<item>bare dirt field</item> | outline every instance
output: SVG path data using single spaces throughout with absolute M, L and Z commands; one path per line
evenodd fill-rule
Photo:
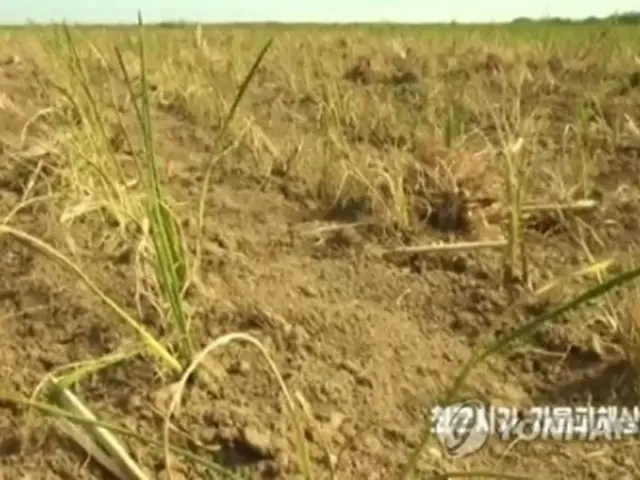
M 297 406 L 316 478 L 396 479 L 420 441 L 426 418 L 475 352 L 632 263 L 640 230 L 640 132 L 640 61 L 633 31 L 571 28 L 510 29 L 381 29 L 147 29 L 145 47 L 154 144 L 166 197 L 178 222 L 194 280 L 181 300 L 197 351 L 228 332 L 246 332 L 259 341 L 272 358 Z M 0 239 L 0 479 L 114 479 L 44 413 L 15 401 L 30 398 L 47 375 L 78 375 L 68 388 L 101 419 L 138 433 L 142 438 L 117 435 L 150 478 L 224 478 L 201 462 L 173 453 L 169 468 L 162 449 L 141 439 L 160 440 L 177 377 L 149 354 L 149 348 L 113 306 L 119 307 L 165 344 L 175 346 L 175 319 L 156 273 L 146 205 L 149 193 L 134 160 L 148 161 L 134 106 L 141 83 L 137 29 L 83 29 L 74 33 L 73 49 L 60 31 L 33 29 L 2 31 L 0 60 Z M 535 331 L 529 340 L 476 366 L 466 383 L 463 394 L 498 405 L 636 405 L 638 290 L 625 286 Z M 206 373 L 190 383 L 172 420 L 171 443 L 244 478 L 300 478 L 299 445 L 287 400 L 259 349 L 246 342 L 232 342 L 208 355 Z M 452 460 L 431 440 L 418 463 L 415 478 L 448 478 L 450 472 L 510 474 L 517 478 L 637 478 L 638 450 L 635 440 L 578 442 L 543 441 L 512 443 L 495 439 L 474 455 Z M 276 39 L 257 69 L 225 134 L 219 134 L 237 91 L 270 35 Z M 24 231 L 56 249 L 57 257 L 8 229 Z M 201 221 L 199 205 L 207 167 L 214 161 Z M 113 49 L 117 45 L 131 77 L 132 96 Z M 474 242 L 449 251 L 438 251 L 438 246 Z M 95 360 L 123 355 L 96 368 Z M 608 270 L 593 267 L 602 260 L 612 261 Z M 406 246 L 430 246 L 413 253 Z M 583 276 L 570 274 L 589 266 Z

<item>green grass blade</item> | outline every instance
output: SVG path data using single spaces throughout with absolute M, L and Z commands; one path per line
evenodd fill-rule
M 450 404 L 463 387 L 471 372 L 491 356 L 499 353 L 516 343 L 526 339 L 538 329 L 546 324 L 558 319 L 568 312 L 576 309 L 586 303 L 606 294 L 611 290 L 636 280 L 640 275 L 640 267 L 637 267 L 614 277 L 595 286 L 556 308 L 546 312 L 519 328 L 490 344 L 475 355 L 467 362 L 442 401 L 443 405 Z M 404 480 L 410 479 L 431 437 L 431 424 L 425 426 L 420 444 L 413 452 L 400 477 Z
M 87 427 L 100 427 L 123 437 L 127 437 L 152 446 L 160 450 L 166 448 L 166 442 L 155 439 L 145 434 L 141 434 L 129 429 L 116 424 L 99 420 L 87 418 L 76 413 L 70 412 L 57 406 L 39 401 L 27 399 L 16 393 L 8 391 L 0 388 L 0 401 L 10 404 L 30 407 L 56 420 L 64 419 L 75 424 Z M 241 478 L 224 468 L 208 459 L 206 454 L 200 455 L 190 450 L 184 449 L 170 444 L 168 447 L 171 453 L 178 455 L 196 464 L 206 468 L 226 479 L 233 480 L 241 480 Z
M 143 21 L 139 12 L 138 16 L 139 36 L 138 58 L 140 63 L 141 79 L 140 104 L 133 102 L 139 126 L 141 130 L 145 147 L 146 185 L 149 196 L 148 211 L 151 238 L 156 256 L 155 268 L 156 278 L 165 299 L 169 305 L 172 320 L 179 334 L 180 346 L 180 358 L 187 363 L 193 355 L 194 349 L 182 296 L 187 279 L 187 261 L 179 227 L 168 205 L 168 198 L 164 192 L 157 159 L 155 153 L 148 82 L 146 74 L 146 59 Z M 116 56 L 130 94 L 135 98 L 132 80 L 128 72 L 120 51 L 116 47 Z
M 248 73 L 241 84 L 227 115 L 224 120 L 220 131 L 214 142 L 213 151 L 217 152 L 219 143 L 226 133 L 239 105 L 247 90 L 249 85 L 255 76 L 261 63 L 275 40 L 269 39 L 260 51 Z M 215 165 L 220 157 L 214 156 L 209 163 L 203 180 L 202 189 L 199 201 L 198 212 L 197 237 L 196 254 L 192 270 L 197 273 L 201 259 L 202 245 L 202 239 L 204 224 L 204 213 L 207 194 L 211 176 Z
M 5 225 L 0 225 L 0 237 L 4 234 L 9 235 L 51 259 L 55 261 L 60 265 L 72 272 L 84 283 L 86 287 L 101 299 L 111 310 L 116 315 L 135 331 L 146 345 L 148 351 L 161 360 L 163 364 L 176 372 L 182 371 L 182 367 L 176 358 L 168 352 L 166 348 L 150 333 L 130 315 L 114 301 L 110 298 L 88 278 L 81 268 L 56 249 L 39 239 L 21 231 Z

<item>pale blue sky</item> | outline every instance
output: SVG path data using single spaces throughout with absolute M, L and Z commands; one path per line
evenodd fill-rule
M 537 17 L 550 16 L 580 18 L 590 16 L 606 16 L 613 13 L 639 9 L 638 0 L 529 0 L 441 0 L 433 2 L 425 0 L 327 0 L 312 2 L 289 0 L 231 0 L 226 2 L 218 0 L 140 0 L 132 2 L 127 0 L 0 0 L 0 23 L 22 23 L 29 19 L 39 22 L 66 20 L 70 22 L 122 22 L 135 23 L 137 10 L 141 10 L 146 22 L 181 20 L 208 22 L 243 22 L 254 21 L 365 22 L 386 21 L 409 22 L 474 22 L 507 21 L 520 16 Z

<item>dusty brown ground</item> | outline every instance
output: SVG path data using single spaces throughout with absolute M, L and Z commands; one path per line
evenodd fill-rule
M 636 203 L 640 181 L 640 147 L 623 135 L 624 113 L 640 120 L 639 66 L 629 59 L 605 67 L 603 52 L 578 61 L 570 50 L 556 58 L 518 56 L 515 47 L 487 56 L 485 50 L 452 56 L 419 53 L 408 74 L 383 57 L 373 40 L 341 42 L 337 33 L 332 58 L 323 60 L 310 39 L 268 56 L 240 112 L 260 126 L 230 152 L 215 176 L 207 205 L 203 280 L 208 293 L 190 299 L 202 345 L 223 333 L 251 331 L 269 348 L 290 389 L 304 396 L 316 420 L 307 431 L 320 479 L 329 475 L 326 451 L 339 456 L 338 478 L 393 479 L 416 445 L 425 413 L 443 393 L 474 350 L 519 324 L 517 318 L 500 316 L 510 303 L 502 284 L 502 254 L 492 251 L 417 256 L 403 261 L 380 258 L 377 249 L 403 244 L 426 244 L 443 237 L 438 228 L 450 227 L 451 218 L 425 219 L 415 193 L 408 222 L 401 225 L 379 205 L 367 204 L 366 195 L 341 196 L 348 208 L 326 214 L 340 182 L 321 186 L 312 164 L 340 154 L 322 144 L 329 131 L 339 131 L 350 158 L 388 161 L 409 160 L 430 168 L 435 158 L 455 162 L 464 157 L 470 173 L 459 181 L 469 190 L 501 200 L 502 191 L 492 183 L 483 142 L 477 138 L 449 144 L 436 134 L 447 119 L 421 123 L 442 78 L 463 78 L 469 89 L 516 114 L 513 99 L 500 78 L 512 83 L 528 71 L 519 103 L 522 130 L 540 173 L 528 179 L 535 201 L 557 201 L 579 182 L 569 164 L 583 154 L 594 168 L 590 175 L 599 211 L 530 223 L 526 234 L 533 282 L 538 285 L 588 261 L 577 239 L 580 231 L 595 257 L 632 250 L 640 233 Z M 72 275 L 7 235 L 0 239 L 0 386 L 29 396 L 46 373 L 64 365 L 114 352 L 132 339 L 127 328 Z M 603 302 L 538 332 L 530 345 L 475 371 L 468 390 L 495 403 L 522 406 L 545 403 L 638 403 L 631 393 L 633 382 L 619 340 L 601 319 L 609 312 Z M 254 478 L 295 478 L 297 470 L 292 428 L 280 391 L 256 350 L 234 344 L 215 356 L 221 367 L 217 389 L 191 388 L 176 425 L 212 451 L 211 457 Z M 59 126 L 46 116 L 36 121 L 19 142 L 24 123 L 35 112 L 50 105 L 54 94 L 45 80 L 52 74 L 37 55 L 28 57 L 33 41 L 21 39 L 4 48 L 0 76 L 1 113 L 0 214 L 3 218 L 18 205 L 37 163 L 43 167 L 29 196 L 60 193 L 69 154 L 62 143 L 32 159 L 33 145 Z M 638 448 L 633 443 L 544 443 L 507 445 L 496 442 L 470 458 L 453 462 L 443 457 L 434 443 L 421 463 L 421 477 L 452 471 L 482 470 L 544 478 L 636 478 Z M 123 255 L 115 230 L 93 214 L 67 227 L 58 220 L 70 197 L 66 194 L 27 205 L 8 222 L 70 253 L 70 237 L 75 245 L 74 259 L 95 282 L 121 304 L 135 310 L 135 279 L 131 256 Z M 200 184 L 217 127 L 215 119 L 206 124 L 190 104 L 181 104 L 169 86 L 158 82 L 154 98 L 157 150 L 170 163 L 168 184 L 188 232 L 192 232 Z M 0 478 L 109 478 L 49 425 L 11 404 L 0 405 Z M 166 379 L 159 378 L 150 360 L 140 358 L 110 368 L 77 386 L 77 393 L 102 415 L 154 436 L 160 435 Z M 291 90 L 283 78 L 301 76 L 305 46 L 318 54 L 318 62 L 336 61 L 336 70 L 361 62 L 348 78 L 315 72 L 316 84 L 339 85 L 345 110 L 334 114 L 341 119 L 329 128 L 321 110 L 322 91 Z M 466 106 L 462 117 L 495 141 L 495 124 L 487 105 Z M 136 456 L 160 478 L 167 478 L 158 451 L 132 443 Z M 634 313 L 629 295 L 611 299 L 621 319 Z M 581 138 L 566 130 L 584 111 L 592 115 Z M 177 461 L 175 469 L 187 478 L 206 478 L 203 471 Z M 282 171 L 285 161 L 301 142 L 298 171 Z M 165 328 L 150 308 L 143 323 L 161 333 Z M 546 304 L 551 306 L 578 291 L 579 285 L 570 285 Z M 483 236 L 473 226 L 449 238 L 461 240 Z M 388 106 L 392 100 L 396 117 L 373 117 Z M 111 146 L 124 157 L 132 154 L 116 142 Z M 367 227 L 346 225 L 359 220 L 372 220 Z M 248 55 L 239 68 L 240 76 L 252 60 Z M 585 108 L 586 91 L 596 100 Z M 344 225 L 318 234 L 319 227 Z

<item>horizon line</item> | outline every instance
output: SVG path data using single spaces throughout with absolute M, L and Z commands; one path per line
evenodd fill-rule
M 611 15 L 604 17 L 590 16 L 578 18 L 562 17 L 518 17 L 505 21 L 494 21 L 460 22 L 455 20 L 426 22 L 413 22 L 386 20 L 370 21 L 298 21 L 264 20 L 227 21 L 221 22 L 209 21 L 205 22 L 194 20 L 165 20 L 149 22 L 143 22 L 143 26 L 150 27 L 195 26 L 199 25 L 204 26 L 230 27 L 237 26 L 368 26 L 489 26 L 512 25 L 518 23 L 542 24 L 549 23 L 563 23 L 580 25 L 585 23 L 608 22 L 615 22 L 616 18 L 626 14 L 625 13 Z M 65 25 L 85 27 L 139 27 L 138 22 L 110 21 L 73 21 L 61 20 L 39 21 L 27 20 L 20 23 L 0 23 L 0 27 L 43 27 Z M 628 11 L 627 15 L 637 13 Z M 636 14 L 640 17 L 640 13 Z

